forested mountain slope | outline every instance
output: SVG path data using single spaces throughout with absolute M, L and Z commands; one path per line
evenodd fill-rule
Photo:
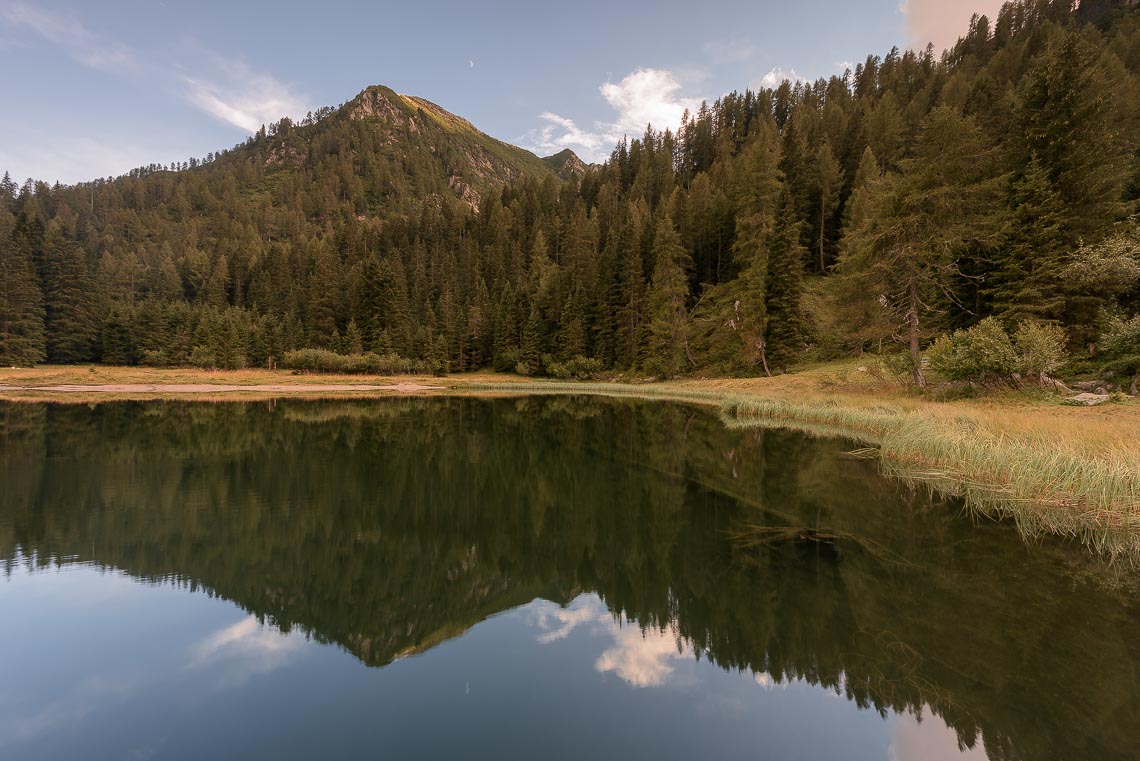
M 736 373 L 774 372 L 802 358 L 891 345 L 896 337 L 918 348 L 940 333 L 993 315 L 1010 328 L 1026 320 L 1062 325 L 1075 352 L 1097 342 L 1106 319 L 1122 326 L 1140 307 L 1140 252 L 1131 217 L 1140 194 L 1140 9 L 1128 1 L 1029 0 L 1006 5 L 995 20 L 977 16 L 968 35 L 937 59 L 933 50 L 873 56 L 842 76 L 724 97 L 687 118 L 677 133 L 652 131 L 617 146 L 605 166 L 587 167 L 570 154 L 543 159 L 490 138 L 433 104 L 377 87 L 295 125 L 283 120 L 232 150 L 175 168 L 151 167 L 117 179 L 66 187 L 5 182 L 0 201 L 0 359 L 6 362 L 188 363 L 226 367 L 270 364 L 298 348 L 391 354 L 457 370 L 488 366 L 531 373 L 604 368 L 670 375 L 695 369 Z

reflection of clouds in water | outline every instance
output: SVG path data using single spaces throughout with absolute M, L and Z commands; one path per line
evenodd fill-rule
M 605 625 L 612 622 L 612 617 L 598 598 L 584 595 L 577 598 L 564 608 L 541 600 L 536 606 L 537 619 L 535 623 L 539 628 L 547 630 L 537 640 L 542 644 L 548 644 L 565 638 L 579 625 L 593 623 Z
M 586 626 L 592 635 L 612 637 L 613 645 L 602 653 L 595 663 L 595 669 L 601 673 L 613 672 L 629 684 L 639 687 L 662 686 L 673 672 L 675 661 L 692 656 L 692 648 L 678 636 L 675 627 L 670 626 L 663 630 L 653 629 L 643 630 L 634 622 L 612 615 L 604 603 L 595 595 L 581 595 L 564 608 L 544 601 L 535 604 L 535 625 L 544 631 L 538 638 L 539 643 L 548 644 L 565 638 L 578 627 Z
M 980 737 L 972 749 L 960 748 L 957 733 L 936 716 L 929 714 L 920 721 L 919 717 L 911 713 L 905 713 L 896 717 L 890 751 L 890 761 L 985 761 L 988 757 Z
M 765 690 L 772 690 L 778 688 L 785 688 L 788 683 L 765 672 L 755 672 L 753 676 L 756 683 Z
M 188 668 L 193 669 L 228 664 L 222 686 L 230 687 L 240 685 L 253 676 L 270 672 L 286 664 L 292 655 L 304 646 L 305 638 L 296 633 L 286 634 L 259 623 L 255 617 L 250 616 L 209 636 L 191 647 Z
M 595 668 L 602 673 L 613 671 L 626 682 L 638 687 L 661 686 L 672 673 L 675 661 L 691 656 L 692 651 L 688 643 L 679 637 L 672 626 L 663 631 L 654 629 L 643 631 L 632 624 L 621 627 L 613 623 L 615 646 L 603 652 L 595 664 Z
M 17 742 L 26 742 L 60 727 L 73 724 L 82 720 L 94 711 L 107 705 L 109 701 L 117 701 L 125 698 L 139 686 L 130 680 L 101 676 L 96 676 L 81 681 L 66 693 L 48 703 L 31 715 L 25 716 L 6 714 L 0 720 L 0 747 Z

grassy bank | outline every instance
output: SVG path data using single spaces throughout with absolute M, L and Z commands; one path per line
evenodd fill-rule
M 1051 395 L 1011 392 L 975 399 L 939 402 L 864 371 L 854 362 L 822 365 L 796 374 L 774 378 L 703 379 L 647 384 L 553 382 L 485 373 L 438 378 L 414 377 L 383 379 L 250 370 L 225 372 L 173 369 L 50 367 L 22 370 L 0 370 L 0 385 L 29 387 L 142 383 L 155 385 L 155 391 L 134 397 L 164 397 L 163 384 L 202 384 L 291 387 L 308 398 L 337 392 L 307 393 L 305 386 L 401 383 L 446 388 L 416 393 L 483 394 L 538 393 L 590 393 L 717 405 L 727 425 L 792 427 L 813 434 L 846 436 L 867 443 L 891 474 L 960 496 L 985 514 L 1015 518 L 1028 537 L 1052 532 L 1072 536 L 1107 554 L 1140 558 L 1140 402 L 1128 400 L 1092 408 L 1066 406 Z M 0 392 L 0 398 L 93 401 L 99 394 L 63 394 L 42 390 Z M 268 394 L 238 394 L 242 398 L 291 395 L 287 388 Z

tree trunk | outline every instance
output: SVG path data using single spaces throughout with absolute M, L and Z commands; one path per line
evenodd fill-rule
M 821 194 L 820 215 L 819 253 L 819 264 L 821 274 L 825 273 L 824 249 L 825 233 L 825 205 L 823 196 Z
M 909 351 L 913 364 L 913 378 L 916 385 L 924 388 L 926 382 L 922 372 L 919 333 L 919 310 L 918 281 L 916 276 L 912 276 L 908 289 L 908 310 L 906 315 L 909 328 Z

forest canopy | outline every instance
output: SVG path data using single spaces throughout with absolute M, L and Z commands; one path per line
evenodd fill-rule
M 677 131 L 652 129 L 618 144 L 605 164 L 588 167 L 567 152 L 544 160 L 493 139 L 433 104 L 374 86 L 340 107 L 269 125 L 241 145 L 206 157 L 72 186 L 14 182 L 6 173 L 0 186 L 0 363 L 83 363 L 273 367 L 301 349 L 378 358 L 358 365 L 460 371 L 483 368 L 525 373 L 630 372 L 669 377 L 690 372 L 749 374 L 781 372 L 802 360 L 905 348 L 916 380 L 922 382 L 920 355 L 937 337 L 992 319 L 1011 335 L 1028 326 L 1054 326 L 1072 352 L 1123 362 L 1137 346 L 1118 336 L 1140 312 L 1140 241 L 1133 218 L 1140 198 L 1140 8 L 1125 0 L 1025 0 L 1005 5 L 995 19 L 975 15 L 967 34 L 938 58 L 932 48 L 872 56 L 840 76 L 730 94 L 687 115 Z

